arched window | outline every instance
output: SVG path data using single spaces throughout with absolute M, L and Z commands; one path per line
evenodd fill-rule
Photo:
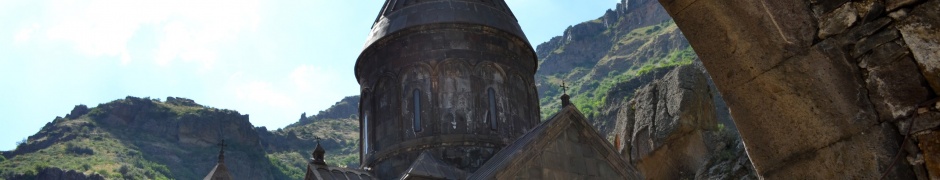
M 363 137 L 362 148 L 363 154 L 367 154 L 369 151 L 369 142 L 370 138 L 369 127 L 369 119 L 370 121 L 369 111 L 365 111 L 362 117 L 363 121 L 362 128 L 362 139 Z
M 421 95 L 419 90 L 414 88 L 413 93 L 413 127 L 415 132 L 418 132 L 422 130 L 421 123 L 421 114 L 420 95 Z
M 496 128 L 497 130 L 497 110 L 496 105 L 495 92 L 493 88 L 488 88 L 487 93 L 488 91 L 488 102 L 489 108 L 488 113 L 487 120 L 490 124 L 491 129 L 495 130 Z

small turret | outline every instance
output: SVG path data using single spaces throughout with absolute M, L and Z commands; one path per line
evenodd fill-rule
M 320 139 L 321 138 L 317 137 L 317 145 L 315 149 L 312 154 L 312 163 L 316 165 L 326 165 L 324 155 L 325 157 L 325 150 L 320 144 Z
M 570 98 L 566 91 L 567 91 L 568 86 L 566 86 L 565 82 L 562 82 L 562 84 L 563 85 L 559 86 L 563 88 L 563 95 L 561 96 L 562 104 L 561 108 L 563 109 L 564 108 L 567 106 L 571 105 Z

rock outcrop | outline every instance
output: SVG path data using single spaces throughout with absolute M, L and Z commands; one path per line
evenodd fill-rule
M 622 156 L 634 163 L 644 176 L 651 179 L 691 179 L 696 177 L 721 178 L 730 178 L 734 176 L 746 177 L 749 173 L 749 163 L 745 155 L 742 162 L 730 154 L 741 154 L 742 148 L 736 147 L 739 143 L 733 129 L 727 129 L 718 123 L 712 94 L 705 74 L 701 68 L 692 65 L 678 67 L 666 73 L 663 77 L 637 89 L 632 99 L 618 108 L 616 126 L 612 133 L 618 137 Z

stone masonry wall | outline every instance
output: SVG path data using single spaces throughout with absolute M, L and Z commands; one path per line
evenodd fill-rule
M 828 1 L 806 0 L 751 1 L 747 0 L 659 0 L 689 40 L 727 102 L 755 168 L 760 176 L 772 179 L 830 179 L 834 178 L 875 179 L 886 176 L 890 179 L 940 179 L 937 126 L 940 122 L 936 92 L 940 92 L 940 16 L 940 0 L 832 0 Z

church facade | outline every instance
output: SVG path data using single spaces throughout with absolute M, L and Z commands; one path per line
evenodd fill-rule
M 365 46 L 356 63 L 355 74 L 361 87 L 360 114 L 360 151 L 361 167 L 357 169 L 330 167 L 322 162 L 322 153 L 308 164 L 306 179 L 639 179 L 635 169 L 614 151 L 614 147 L 599 135 L 576 108 L 565 100 L 563 111 L 541 122 L 534 76 L 537 66 L 537 56 L 504 0 L 387 0 L 377 17 Z

